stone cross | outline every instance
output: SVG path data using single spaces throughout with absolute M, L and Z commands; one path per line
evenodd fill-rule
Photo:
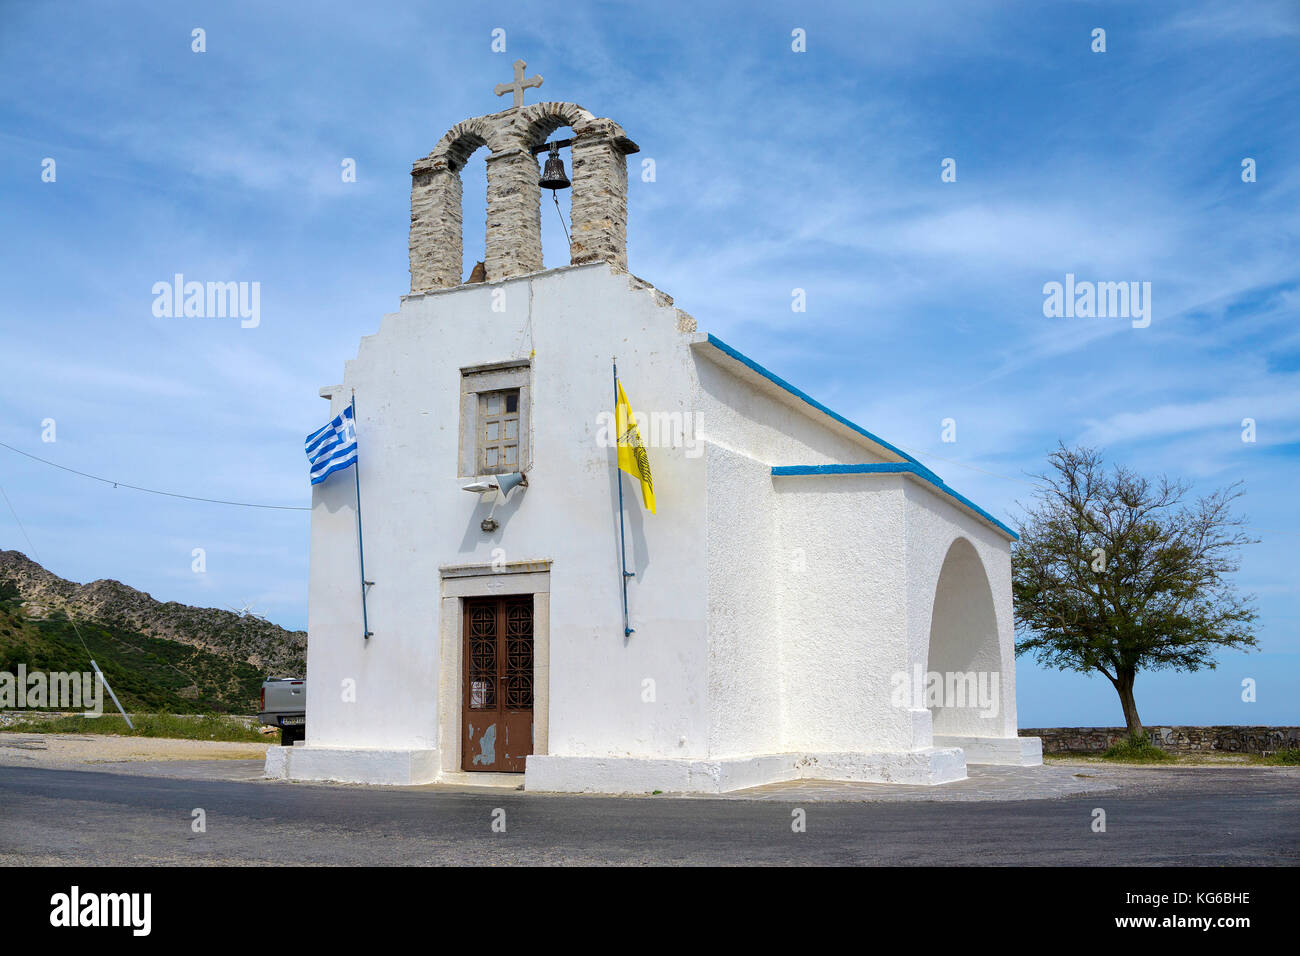
M 524 74 L 527 63 L 522 59 L 514 62 L 513 67 L 514 78 L 512 83 L 498 84 L 495 88 L 495 95 L 502 96 L 513 92 L 513 108 L 520 108 L 523 104 L 523 91 L 527 88 L 536 88 L 542 86 L 543 78 L 540 74 L 525 79 Z

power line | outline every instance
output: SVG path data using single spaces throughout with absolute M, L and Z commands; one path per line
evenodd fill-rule
M 4 499 L 29 548 L 29 554 L 39 564 L 43 565 L 26 530 L 2 486 L 0 486 L 0 494 Z M 88 657 L 93 660 L 93 656 L 82 636 L 73 616 L 69 613 L 68 618 L 78 639 L 86 652 Z
M 83 472 L 31 454 L 1 441 L 0 446 L 30 459 L 73 474 L 117 487 L 121 487 L 142 492 L 181 499 L 233 506 L 274 510 L 311 511 L 310 507 L 277 505 L 243 502 L 174 493 L 130 484 Z M 1005 480 L 1037 488 L 1035 483 L 1022 478 L 997 473 L 960 461 L 941 457 L 925 451 L 895 443 L 901 448 L 911 453 Z M 1252 527 L 1252 531 L 1268 534 L 1279 534 L 1289 536 L 1298 536 L 1296 532 Z M 531 325 L 531 314 L 522 334 L 527 335 Z
M 15 510 L 3 487 L 4 486 L 0 486 L 0 494 L 4 499 L 19 529 L 27 543 L 30 554 L 39 562 L 39 558 L 36 557 L 36 551 L 30 537 L 21 521 L 17 515 Z
M 115 488 L 121 487 L 146 493 L 188 500 L 243 507 L 276 510 L 287 510 L 310 511 L 311 507 L 297 506 L 286 506 L 244 502 L 210 498 L 176 493 L 148 488 L 114 480 L 83 472 L 31 454 L 0 441 L 0 446 L 28 458 L 73 474 L 111 485 Z
M 69 609 L 65 609 L 66 616 L 73 629 L 102 685 L 106 690 L 121 714 L 126 725 L 133 731 L 135 730 L 133 723 L 113 691 L 104 674 L 95 660 L 78 627 L 74 616 Z M 4 489 L 0 485 L 0 491 L 28 545 L 31 558 L 41 565 L 40 559 L 25 529 Z M 174 665 L 169 665 L 194 683 L 193 678 L 186 674 Z

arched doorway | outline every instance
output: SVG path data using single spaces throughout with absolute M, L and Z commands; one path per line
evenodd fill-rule
M 931 711 L 934 736 L 999 736 L 1003 706 L 1002 665 L 992 591 L 981 560 L 972 543 L 960 537 L 950 547 L 939 574 L 931 619 L 926 680 L 926 704 Z

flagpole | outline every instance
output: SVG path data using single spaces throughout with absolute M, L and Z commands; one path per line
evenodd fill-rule
M 356 509 L 360 567 L 361 593 L 363 613 L 363 639 L 367 640 L 373 634 L 368 629 L 367 585 L 372 582 L 367 582 L 364 570 L 364 553 L 362 529 L 362 520 L 359 481 L 359 454 L 353 464 L 353 468 L 356 492 Z M 351 400 L 353 427 L 356 428 L 355 390 L 353 390 Z
M 628 625 L 627 582 L 628 577 L 635 576 L 633 572 L 628 572 L 626 565 L 626 558 L 622 472 L 618 459 L 618 451 L 620 438 L 618 416 L 619 401 L 616 357 L 613 357 L 614 397 L 616 448 L 615 470 L 619 499 L 620 545 L 622 598 L 625 638 L 631 635 L 634 630 Z

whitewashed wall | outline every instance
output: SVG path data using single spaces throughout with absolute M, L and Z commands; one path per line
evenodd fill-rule
M 791 751 L 842 752 L 909 749 L 913 746 L 910 713 L 890 706 L 890 676 L 905 667 L 906 570 L 899 559 L 904 539 L 903 490 L 900 476 L 819 475 L 775 478 L 783 551 L 801 548 L 807 553 L 807 571 L 786 575 L 782 587 L 787 712 L 786 743 Z
M 770 466 L 710 442 L 706 455 L 708 479 L 707 546 L 708 559 L 709 709 L 711 721 L 708 754 L 713 757 L 775 752 L 783 738 L 782 675 L 783 668 L 780 587 L 782 560 Z
M 377 334 L 364 338 L 331 404 L 331 415 L 340 411 L 355 387 L 366 557 L 372 639 L 362 641 L 351 471 L 340 472 L 314 491 L 308 665 L 309 746 L 423 748 L 437 747 L 439 565 L 491 561 L 499 547 L 508 561 L 551 559 L 550 751 L 574 754 L 703 753 L 707 747 L 706 554 L 701 541 L 706 486 L 704 458 L 651 450 L 660 514 L 644 515 L 638 499 L 628 501 L 628 565 L 639 573 L 628 589 L 635 635 L 625 641 L 622 630 L 613 449 L 597 447 L 597 412 L 613 410 L 611 356 L 618 354 L 620 376 L 636 409 L 685 410 L 694 389 L 693 362 L 674 310 L 657 304 L 651 291 L 630 288 L 629 279 L 600 264 L 403 299 L 400 311 L 385 317 Z M 489 535 L 478 528 L 489 507 L 462 489 L 457 467 L 460 367 L 530 356 L 533 360 L 531 484 L 496 513 L 502 528 Z M 348 677 L 357 683 L 357 703 L 343 703 L 339 685 Z M 642 680 L 655 680 L 656 701 L 642 703 Z M 494 293 L 504 290 L 505 313 L 493 312 Z
M 718 355 L 663 296 L 600 263 L 409 297 L 362 344 L 333 395 L 330 414 L 341 411 L 355 387 L 365 530 L 371 640 L 362 641 L 351 470 L 314 489 L 308 649 L 308 747 L 451 751 L 455 727 L 439 726 L 441 564 L 550 561 L 547 754 L 572 759 L 616 785 L 621 772 L 582 759 L 700 760 L 776 754 L 907 750 L 931 744 L 930 715 L 890 705 L 890 676 L 927 656 L 935 585 L 948 547 L 959 534 L 971 539 L 994 590 L 1000 653 L 1009 667 L 1010 590 L 1006 540 L 967 513 L 898 475 L 772 478 L 772 465 L 860 464 L 886 460 L 880 447 Z M 495 513 L 502 527 L 488 535 L 478 528 L 490 505 L 460 488 L 467 476 L 458 475 L 460 368 L 518 358 L 532 359 L 530 484 Z M 680 412 L 708 438 L 698 457 L 681 448 L 650 448 L 660 513 L 644 514 L 634 482 L 625 478 L 632 637 L 622 635 L 614 449 L 597 445 L 598 413 L 613 411 L 612 355 L 636 412 Z M 1015 734 L 1014 673 L 1000 731 Z M 551 762 L 544 779 L 567 784 L 564 767 Z M 355 680 L 356 704 L 343 701 L 342 684 Z M 754 765 L 744 773 L 791 773 Z
M 845 649 L 881 620 L 874 607 L 866 609 L 852 635 L 816 628 L 834 608 L 831 592 L 849 567 L 854 569 L 874 548 L 888 548 L 887 536 L 847 539 L 840 534 L 847 509 L 849 526 L 858 526 L 858 512 L 840 495 L 812 495 L 803 514 L 791 515 L 800 505 L 787 504 L 792 488 L 770 474 L 773 465 L 858 464 L 885 460 L 864 438 L 849 436 L 776 385 L 736 375 L 734 364 L 724 369 L 710 349 L 702 349 L 698 368 L 700 413 L 708 440 L 711 745 L 710 756 L 725 757 L 801 750 L 817 740 L 831 750 L 852 737 L 862 743 L 868 736 L 860 714 L 864 701 L 860 686 L 843 693 Z M 857 593 L 834 596 L 853 610 L 862 610 L 863 598 Z M 835 719 L 828 712 L 840 704 L 848 708 Z

